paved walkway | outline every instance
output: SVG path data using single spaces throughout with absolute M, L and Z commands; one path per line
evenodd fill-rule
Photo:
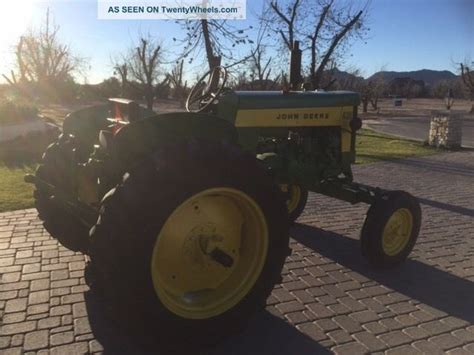
M 393 189 L 406 189 L 421 199 L 424 219 L 420 238 L 410 259 L 396 271 L 376 272 L 370 269 L 360 255 L 357 239 L 367 207 L 363 205 L 354 206 L 315 194 L 311 195 L 308 207 L 291 233 L 293 253 L 285 265 L 283 283 L 276 288 L 268 302 L 267 310 L 254 320 L 245 332 L 208 351 L 212 354 L 295 354 L 386 352 L 390 354 L 437 353 L 474 354 L 474 152 L 462 152 L 355 167 L 357 181 Z M 0 354 L 32 352 L 62 354 L 103 352 L 112 354 L 139 353 L 132 340 L 117 334 L 102 316 L 98 304 L 84 282 L 85 256 L 67 251 L 48 236 L 37 219 L 35 209 L 0 214 L 0 309 L 3 314 L 0 329 Z

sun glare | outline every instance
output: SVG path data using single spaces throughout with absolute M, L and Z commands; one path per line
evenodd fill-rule
M 1 5 L 0 18 L 0 62 L 8 61 L 14 46 L 18 39 L 31 25 L 33 12 L 36 0 L 3 0 Z

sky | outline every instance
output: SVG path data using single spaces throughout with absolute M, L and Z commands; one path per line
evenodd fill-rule
M 370 29 L 368 38 L 355 42 L 348 50 L 341 69 L 359 68 L 363 76 L 367 77 L 381 69 L 395 71 L 409 71 L 422 69 L 445 70 L 456 71 L 456 63 L 467 59 L 474 60 L 474 0 L 372 0 L 369 7 L 368 22 Z M 172 37 L 182 38 L 184 33 L 180 26 L 172 21 L 158 20 L 97 20 L 97 0 L 1 0 L 0 11 L 0 74 L 7 74 L 14 65 L 12 49 L 19 36 L 29 28 L 38 26 L 44 16 L 46 9 L 50 8 L 56 24 L 60 26 L 60 37 L 63 42 L 69 45 L 74 53 L 86 59 L 88 64 L 85 76 L 78 79 L 90 83 L 97 83 L 113 74 L 111 58 L 118 53 L 122 53 L 128 49 L 139 34 L 151 34 L 162 39 L 169 58 L 172 59 L 179 50 Z M 238 26 L 247 27 L 251 25 L 257 27 L 256 13 L 260 12 L 265 0 L 247 0 L 247 20 L 233 22 Z M 189 72 L 199 71 L 199 67 L 188 67 Z M 355 4 L 364 5 L 365 1 L 354 0 Z M 249 49 L 241 48 L 242 53 Z

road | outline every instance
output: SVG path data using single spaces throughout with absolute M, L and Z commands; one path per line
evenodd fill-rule
M 398 117 L 384 118 L 386 117 L 375 120 L 366 120 L 364 122 L 367 127 L 383 133 L 391 134 L 418 140 L 428 140 L 428 135 L 430 123 L 430 117 Z M 469 147 L 474 148 L 474 119 L 470 118 L 465 118 L 463 121 L 463 136 L 462 145 L 465 147 Z

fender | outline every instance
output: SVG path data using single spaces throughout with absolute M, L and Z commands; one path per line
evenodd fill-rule
M 69 114 L 66 117 L 63 124 L 63 133 L 74 135 L 85 156 L 89 155 L 92 151 L 94 144 L 98 144 L 99 134 L 100 130 L 106 130 L 112 123 L 107 119 L 115 116 L 112 111 L 113 109 L 113 103 L 108 102 L 80 109 Z M 138 114 L 140 118 L 145 118 L 157 115 L 154 111 L 146 109 L 142 107 L 138 107 Z
M 121 128 L 114 137 L 114 148 L 116 156 L 123 167 L 128 167 L 135 164 L 147 155 L 156 150 L 161 146 L 178 143 L 179 142 L 194 139 L 225 142 L 237 144 L 238 141 L 237 130 L 230 122 L 211 114 L 187 112 L 176 112 L 156 115 L 156 116 L 136 121 Z
M 98 134 L 101 129 L 106 129 L 108 125 L 107 117 L 109 117 L 110 105 L 106 103 L 84 108 L 73 112 L 67 115 L 63 123 L 63 133 L 74 135 L 81 148 L 88 152 L 92 151 L 93 145 L 97 143 L 98 138 Z

